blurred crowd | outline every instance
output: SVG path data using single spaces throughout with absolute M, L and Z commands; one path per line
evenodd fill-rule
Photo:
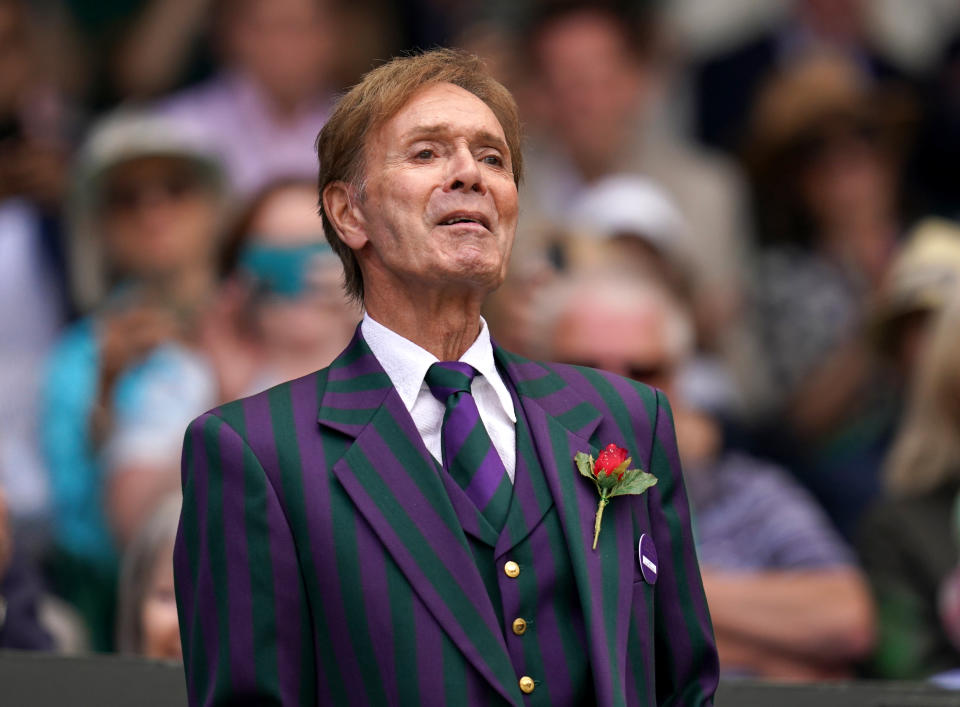
M 208 408 L 324 367 L 345 347 L 362 313 L 342 290 L 343 272 L 317 217 L 315 138 L 339 92 L 370 68 L 398 53 L 440 45 L 463 47 L 480 55 L 518 99 L 526 129 L 520 224 L 508 277 L 484 312 L 496 342 L 522 355 L 603 368 L 663 389 L 672 402 L 703 577 L 725 674 L 800 680 L 852 677 L 957 680 L 960 654 L 960 6 L 941 0 L 916 0 L 905 18 L 885 3 L 856 0 L 525 1 L 476 3 L 421 0 L 0 0 L 0 470 L 0 648 L 119 651 L 175 660 L 181 656 L 170 558 L 179 508 L 179 461 L 186 422 Z

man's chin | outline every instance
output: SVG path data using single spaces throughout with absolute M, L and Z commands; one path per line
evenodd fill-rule
M 484 297 L 499 287 L 504 280 L 506 270 L 498 264 L 494 266 L 475 263 L 467 263 L 449 269 L 435 277 L 422 280 L 420 286 L 427 289 L 435 289 L 448 293 L 461 293 L 480 297 Z

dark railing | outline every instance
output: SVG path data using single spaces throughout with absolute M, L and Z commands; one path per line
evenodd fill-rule
M 182 668 L 177 664 L 107 655 L 72 656 L 0 651 L 0 704 L 4 707 L 61 707 L 68 705 L 107 707 L 184 707 L 186 699 Z M 790 685 L 748 680 L 723 681 L 717 695 L 716 707 L 960 707 L 960 692 L 945 691 L 925 683 L 910 683 L 865 681 Z

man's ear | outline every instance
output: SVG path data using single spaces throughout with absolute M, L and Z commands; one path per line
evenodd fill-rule
M 355 187 L 343 181 L 335 181 L 330 183 L 325 187 L 322 195 L 324 214 L 331 222 L 341 239 L 348 247 L 355 251 L 359 250 L 368 242 L 365 220 L 359 205 L 360 200 Z

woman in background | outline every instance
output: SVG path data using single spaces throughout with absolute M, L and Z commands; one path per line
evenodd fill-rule
M 96 124 L 79 154 L 71 190 L 71 220 L 72 278 L 76 299 L 86 315 L 64 331 L 47 364 L 41 407 L 40 430 L 52 497 L 55 553 L 49 564 L 53 589 L 77 607 L 88 626 L 94 650 L 112 649 L 117 560 L 122 547 L 135 530 L 132 523 L 116 523 L 105 508 L 104 487 L 114 454 L 110 440 L 136 408 L 146 405 L 144 381 L 161 376 L 167 381 L 163 398 L 148 403 L 164 416 L 185 425 L 208 395 L 202 391 L 203 374 L 193 363 L 199 322 L 216 290 L 215 258 L 228 196 L 219 163 L 185 131 L 168 121 L 141 112 L 122 111 Z M 150 449 L 133 449 L 124 463 L 139 465 L 138 496 L 125 500 L 126 518 L 138 520 L 149 516 L 155 502 L 178 486 L 178 478 L 167 474 Z
M 886 465 L 886 498 L 866 516 L 860 532 L 859 550 L 874 591 L 878 607 L 879 633 L 870 671 L 880 677 L 899 679 L 918 679 L 960 667 L 960 651 L 950 640 L 938 608 L 947 578 L 957 565 L 960 552 L 956 511 L 960 482 L 960 294 L 954 291 L 953 298 L 938 317 L 917 371 L 907 412 Z
M 195 387 L 205 392 L 203 399 L 194 401 L 188 417 L 167 415 L 162 401 L 178 388 L 161 370 L 144 377 L 140 402 L 116 425 L 106 448 L 110 450 L 105 488 L 107 510 L 114 527 L 127 529 L 125 536 L 132 536 L 144 514 L 137 509 L 152 507 L 158 497 L 156 487 L 144 481 L 159 473 L 175 486 L 179 483 L 179 462 L 184 430 L 189 419 L 223 401 L 250 395 L 284 381 L 310 373 L 329 364 L 348 342 L 359 319 L 359 308 L 347 300 L 342 289 L 343 267 L 326 242 L 316 210 L 316 192 L 312 182 L 285 179 L 268 187 L 244 209 L 226 240 L 221 255 L 222 286 L 199 324 L 198 349 L 193 368 L 199 373 Z M 143 465 L 144 450 L 151 450 L 156 463 Z
M 902 146 L 908 122 L 904 103 L 861 85 L 855 64 L 832 54 L 814 54 L 778 73 L 760 94 L 754 108 L 749 157 L 753 179 L 760 245 L 752 283 L 756 334 L 762 363 L 755 372 L 770 395 L 752 414 L 757 423 L 754 451 L 782 462 L 816 497 L 841 532 L 850 539 L 863 512 L 880 491 L 879 469 L 888 449 L 896 412 L 887 373 L 879 363 L 866 333 L 869 308 L 899 247 L 903 219 L 899 196 Z
M 224 284 L 218 304 L 206 323 L 204 345 L 216 374 L 220 400 L 229 400 L 259 392 L 273 385 L 310 373 L 329 364 L 349 341 L 360 318 L 359 306 L 348 300 L 342 288 L 343 275 L 342 266 L 323 236 L 322 223 L 316 211 L 316 188 L 312 181 L 291 179 L 274 182 L 253 198 L 224 244 L 221 268 Z

